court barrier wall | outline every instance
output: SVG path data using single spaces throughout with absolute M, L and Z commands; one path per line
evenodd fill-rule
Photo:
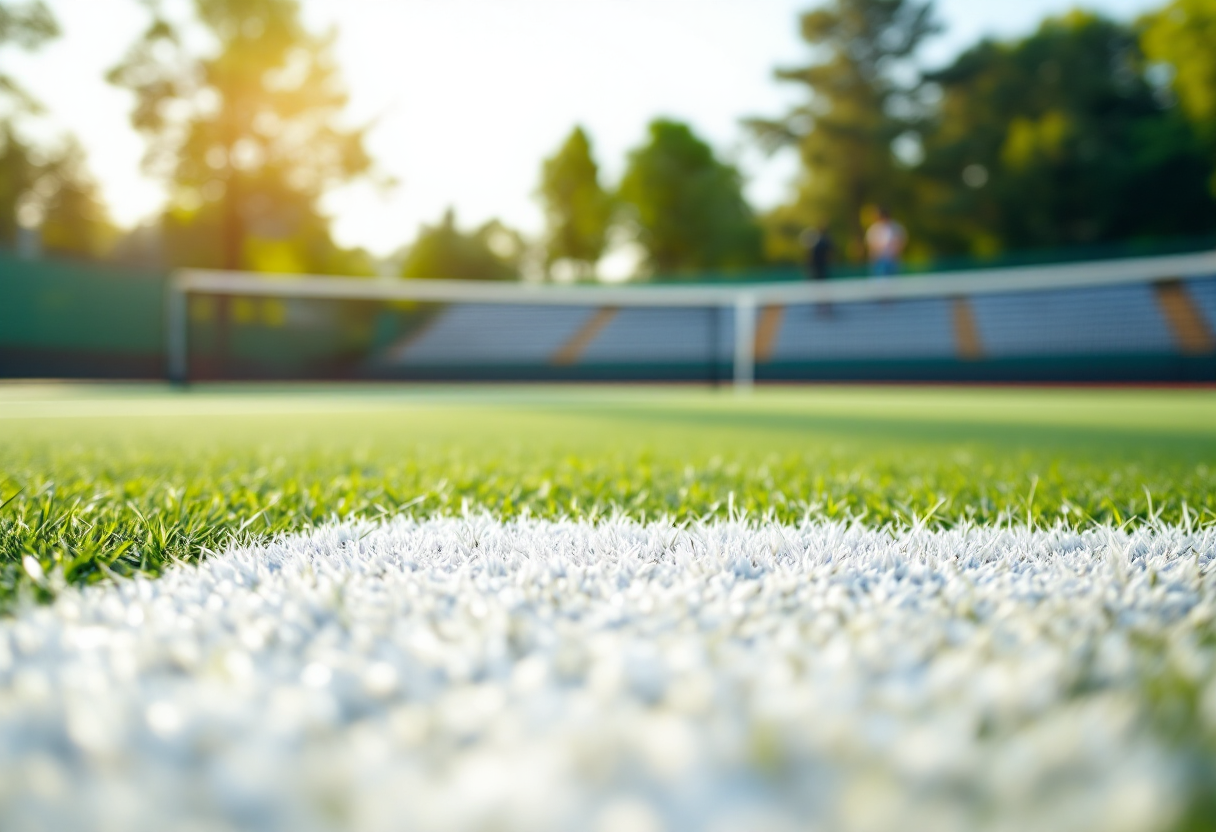
M 987 381 L 1216 382 L 1216 252 L 1074 264 L 909 276 L 886 281 L 842 280 L 819 284 L 793 282 L 576 287 L 287 276 L 185 271 L 173 275 L 0 256 L 0 377 L 235 379 L 387 379 L 444 381 L 670 381 L 749 384 L 754 381 Z
M 0 377 L 89 378 L 156 378 L 164 375 L 164 306 L 167 275 L 155 272 L 47 259 L 24 259 L 0 251 Z
M 52 259 L 25 259 L 0 250 L 0 378 L 161 379 L 166 377 L 165 291 L 172 277 L 168 272 Z M 268 304 L 251 298 L 203 298 L 196 302 L 193 339 L 199 344 L 202 375 L 213 378 L 340 378 L 353 373 L 375 342 L 369 326 L 378 311 L 358 303 L 314 304 L 292 301 Z

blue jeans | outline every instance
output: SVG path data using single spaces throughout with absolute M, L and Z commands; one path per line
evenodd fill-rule
M 887 277 L 892 276 L 898 273 L 898 261 L 893 257 L 879 257 L 874 260 L 872 264 L 872 275 L 878 277 Z

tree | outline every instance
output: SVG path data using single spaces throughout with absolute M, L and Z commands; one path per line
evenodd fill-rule
M 0 71 L 0 244 L 13 245 L 21 227 L 38 228 L 44 249 L 52 253 L 88 257 L 99 257 L 108 251 L 116 235 L 84 162 L 84 153 L 72 138 L 61 139 L 58 148 L 47 142 L 34 143 L 23 136 L 22 125 L 42 115 L 42 106 L 11 76 Z M 41 0 L 20 4 L 0 3 L 0 49 L 9 46 L 34 50 L 60 34 L 58 23 Z
M 343 128 L 338 122 L 347 102 L 332 55 L 333 34 L 317 36 L 304 29 L 297 0 L 193 0 L 193 21 L 174 25 L 156 2 L 150 2 L 153 19 L 147 31 L 109 75 L 111 82 L 135 92 L 137 102 L 131 122 L 150 142 L 144 166 L 170 183 L 170 202 L 164 226 L 171 258 L 178 264 L 269 270 L 328 271 L 340 260 L 317 202 L 328 189 L 370 172 L 372 165 L 364 146 L 364 130 Z M 214 42 L 214 49 L 204 53 L 192 52 L 186 28 L 199 27 Z
M 598 167 L 593 157 L 589 139 L 582 127 L 576 127 L 556 154 L 543 162 L 541 184 L 538 192 L 544 207 L 547 225 L 546 242 L 546 265 L 549 269 L 558 261 L 567 261 L 575 265 L 580 276 L 593 278 L 596 264 L 603 254 L 612 217 L 611 199 L 599 182 Z
M 1142 41 L 1145 54 L 1152 60 L 1167 64 L 1173 68 L 1173 85 L 1183 106 L 1194 120 L 1212 125 L 1216 120 L 1216 48 L 1216 3 L 1211 0 L 1174 0 L 1162 9 L 1146 17 Z
M 19 116 L 40 111 L 39 105 L 11 75 L 0 70 L 0 155 L 0 244 L 11 245 L 15 242 L 20 225 L 18 216 L 41 175 L 43 164 L 38 152 L 21 138 L 16 129 L 15 122 Z M 59 35 L 59 25 L 41 0 L 19 4 L 0 3 L 0 49 L 11 47 L 33 51 Z
M 700 270 L 741 268 L 760 261 L 760 231 L 743 194 L 740 174 L 734 167 L 717 160 L 710 146 L 696 136 L 688 125 L 660 118 L 649 125 L 647 143 L 631 152 L 617 198 L 630 209 L 639 230 L 639 240 L 646 250 L 649 267 L 660 275 Z
M 905 201 L 898 187 L 900 166 L 892 150 L 893 142 L 913 129 L 919 112 L 919 86 L 911 62 L 924 40 L 938 30 L 929 0 L 833 0 L 801 16 L 801 36 L 819 57 L 816 62 L 800 68 L 777 70 L 777 79 L 804 87 L 806 100 L 779 120 L 754 119 L 747 122 L 763 145 L 771 149 L 792 145 L 797 147 L 803 165 L 795 201 L 779 211 L 768 225 L 767 245 L 770 255 L 790 259 L 799 256 L 798 234 L 804 227 L 827 225 L 852 256 L 861 257 L 864 208 L 874 204 L 897 205 Z
M 0 244 L 11 245 L 16 241 L 19 229 L 25 223 L 19 222 L 19 214 L 24 206 L 26 195 L 31 193 L 40 175 L 41 166 L 33 158 L 34 152 L 15 132 L 11 123 L 7 121 L 0 122 Z
M 33 50 L 59 36 L 60 30 L 57 22 L 42 0 L 34 0 L 20 4 L 0 3 L 0 48 L 11 45 L 27 50 Z M 0 70 L 0 100 L 6 100 L 10 111 L 35 111 L 39 109 L 37 102 L 26 92 L 14 78 Z
M 1149 80 L 1134 30 L 1089 13 L 1075 12 L 1047 21 L 1030 37 L 1007 43 L 985 41 L 965 52 L 950 66 L 927 77 L 943 91 L 938 113 L 925 128 L 924 160 L 911 177 L 919 209 L 909 218 L 912 234 L 940 253 L 990 254 L 1006 248 L 1039 248 L 1136 238 L 1210 233 L 1216 216 L 1203 184 L 1210 171 L 1197 137 L 1176 108 L 1164 105 Z
M 1146 17 L 1141 42 L 1145 54 L 1151 60 L 1170 67 L 1172 74 L 1172 86 L 1184 111 L 1210 144 L 1216 144 L 1216 36 L 1216 0 L 1174 0 L 1161 10 Z M 1211 191 L 1216 194 L 1216 174 L 1211 179 Z
M 34 191 L 39 200 L 38 210 L 41 215 L 40 231 L 42 248 L 49 253 L 84 258 L 99 258 L 109 254 L 118 238 L 118 232 L 111 221 L 96 185 L 87 170 L 83 151 L 75 140 L 69 140 L 65 149 L 44 167 Z
M 422 227 L 417 239 L 408 251 L 402 266 L 401 275 L 406 278 L 476 280 L 502 280 L 515 279 L 519 273 L 519 258 L 523 250 L 522 237 L 496 220 L 487 223 L 472 233 L 466 234 L 457 227 L 455 212 L 449 208 L 438 225 Z

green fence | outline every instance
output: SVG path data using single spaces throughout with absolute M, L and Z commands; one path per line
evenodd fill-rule
M 145 379 L 165 377 L 164 334 L 166 273 L 131 268 L 48 259 L 28 260 L 0 251 L 0 378 L 92 378 Z M 352 302 L 199 297 L 190 299 L 192 378 L 336 378 L 358 374 L 360 363 L 378 343 L 392 341 L 408 323 L 409 310 L 387 309 L 380 305 Z
M 163 374 L 163 313 L 165 275 L 154 272 L 56 260 L 28 260 L 0 251 L 0 375 L 11 377 L 105 377 L 128 378 L 155 377 Z

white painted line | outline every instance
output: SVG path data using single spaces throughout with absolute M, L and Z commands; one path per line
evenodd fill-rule
M 1166 527 L 1135 532 L 995 529 L 889 532 L 836 524 L 799 527 L 721 523 L 703 528 L 611 521 L 596 525 L 473 518 L 340 526 L 230 552 L 148 579 L 65 593 L 56 604 L 0 622 L 0 827 L 6 830 L 209 829 L 298 830 L 849 830 L 1155 830 L 1167 828 L 1185 802 L 1194 761 L 1151 733 L 1144 690 L 1145 670 L 1166 660 L 1198 694 L 1197 734 L 1216 726 L 1216 669 L 1204 637 L 1215 614 L 1216 531 Z

